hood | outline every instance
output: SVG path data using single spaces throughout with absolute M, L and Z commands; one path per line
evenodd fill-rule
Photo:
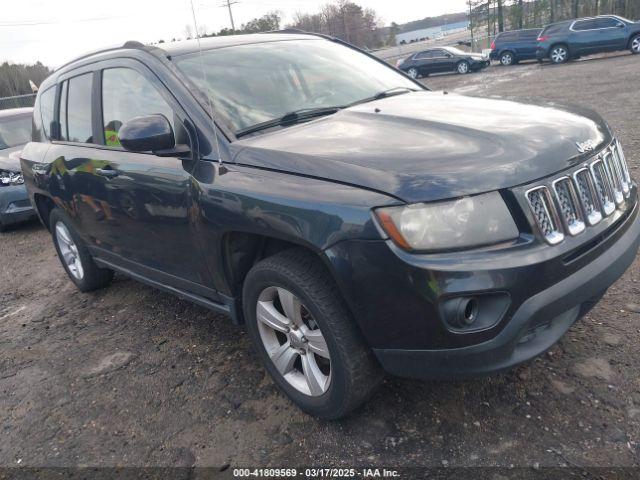
M 576 164 L 582 159 L 577 143 L 592 142 L 599 146 L 611 139 L 609 128 L 598 115 L 591 111 L 561 108 L 553 104 L 525 104 L 503 99 L 488 99 L 426 91 L 401 95 L 352 107 L 311 122 L 240 140 L 230 144 L 237 163 L 307 175 L 359 186 L 388 194 L 407 202 L 432 201 L 497 190 L 535 181 Z
M 19 146 L 0 150 L 0 170 L 7 170 L 17 172 L 21 172 L 20 158 L 20 154 L 24 146 L 24 145 Z

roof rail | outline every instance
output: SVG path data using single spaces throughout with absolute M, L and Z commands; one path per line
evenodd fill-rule
M 166 54 L 163 50 L 156 46 L 148 46 L 138 41 L 130 40 L 131 41 L 126 41 L 123 45 L 100 49 L 86 53 L 67 62 L 54 71 L 58 71 L 69 65 L 81 60 L 101 53 L 105 53 L 118 50 L 125 49 L 134 49 L 147 51 L 153 53 L 159 53 Z

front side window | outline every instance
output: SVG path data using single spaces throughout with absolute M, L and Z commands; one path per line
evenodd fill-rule
M 602 19 L 597 19 L 595 22 L 596 27 L 594 28 L 613 28 L 617 26 L 622 24 L 622 22 L 612 18 L 600 18 Z
M 0 119 L 0 150 L 1 150 L 18 146 L 28 143 L 31 139 L 32 127 L 32 119 L 28 116 L 21 116 L 23 117 L 8 118 Z
M 120 147 L 118 132 L 123 124 L 135 117 L 156 114 L 162 114 L 169 120 L 175 132 L 175 124 L 173 110 L 147 78 L 135 70 L 127 68 L 114 68 L 104 70 L 102 82 L 103 94 L 103 119 L 105 142 L 107 146 Z
M 263 122 L 279 118 L 288 113 L 305 109 L 344 106 L 369 98 L 383 91 L 395 88 L 418 89 L 417 85 L 395 70 L 357 51 L 334 42 L 316 38 L 286 40 L 228 47 L 209 50 L 202 53 L 202 59 L 196 54 L 174 57 L 177 67 L 203 92 L 212 98 L 216 107 L 236 132 Z
M 61 139 L 71 142 L 84 143 L 93 143 L 92 128 L 92 110 L 91 106 L 93 73 L 87 73 L 70 79 L 67 83 L 66 104 L 63 109 L 61 105 L 61 118 L 63 113 L 65 114 L 60 123 L 65 127 L 61 134 Z

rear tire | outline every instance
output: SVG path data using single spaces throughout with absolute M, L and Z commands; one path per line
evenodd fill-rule
M 57 208 L 52 210 L 49 221 L 54 244 L 58 256 L 70 279 L 80 291 L 87 292 L 103 288 L 111 282 L 114 272 L 109 269 L 99 268 L 95 263 L 84 243 L 73 227 L 72 223 L 67 215 Z
M 307 413 L 325 419 L 337 419 L 345 416 L 364 402 L 374 391 L 382 379 L 382 372 L 373 354 L 357 328 L 345 303 L 333 280 L 317 257 L 301 249 L 294 249 L 279 253 L 256 264 L 247 275 L 243 289 L 243 307 L 247 330 L 263 364 L 279 388 L 301 409 Z M 316 347 L 323 344 L 321 354 Z
M 640 54 L 640 35 L 635 35 L 637 36 L 633 37 L 630 43 L 630 49 L 633 54 Z
M 407 73 L 411 78 L 415 79 L 419 78 L 419 73 L 417 69 L 415 68 L 410 68 L 407 72 Z
M 500 59 L 500 63 L 504 66 L 510 66 L 516 63 L 515 61 L 515 57 L 512 52 L 505 52 L 501 55 Z
M 556 45 L 551 48 L 549 56 L 552 63 L 557 64 L 562 64 L 568 62 L 570 58 L 570 54 L 568 49 L 566 45 L 560 44 L 561 45 Z

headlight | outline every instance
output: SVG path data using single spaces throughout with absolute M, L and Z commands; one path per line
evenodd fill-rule
M 518 237 L 519 231 L 508 209 L 498 192 L 485 194 L 451 201 L 376 209 L 375 213 L 382 227 L 395 243 L 406 250 L 433 251 L 477 247 L 512 240 Z
M 14 172 L 2 170 L 0 170 L 0 185 L 5 186 L 15 185 L 19 185 L 24 184 L 24 179 L 22 173 L 18 172 Z

